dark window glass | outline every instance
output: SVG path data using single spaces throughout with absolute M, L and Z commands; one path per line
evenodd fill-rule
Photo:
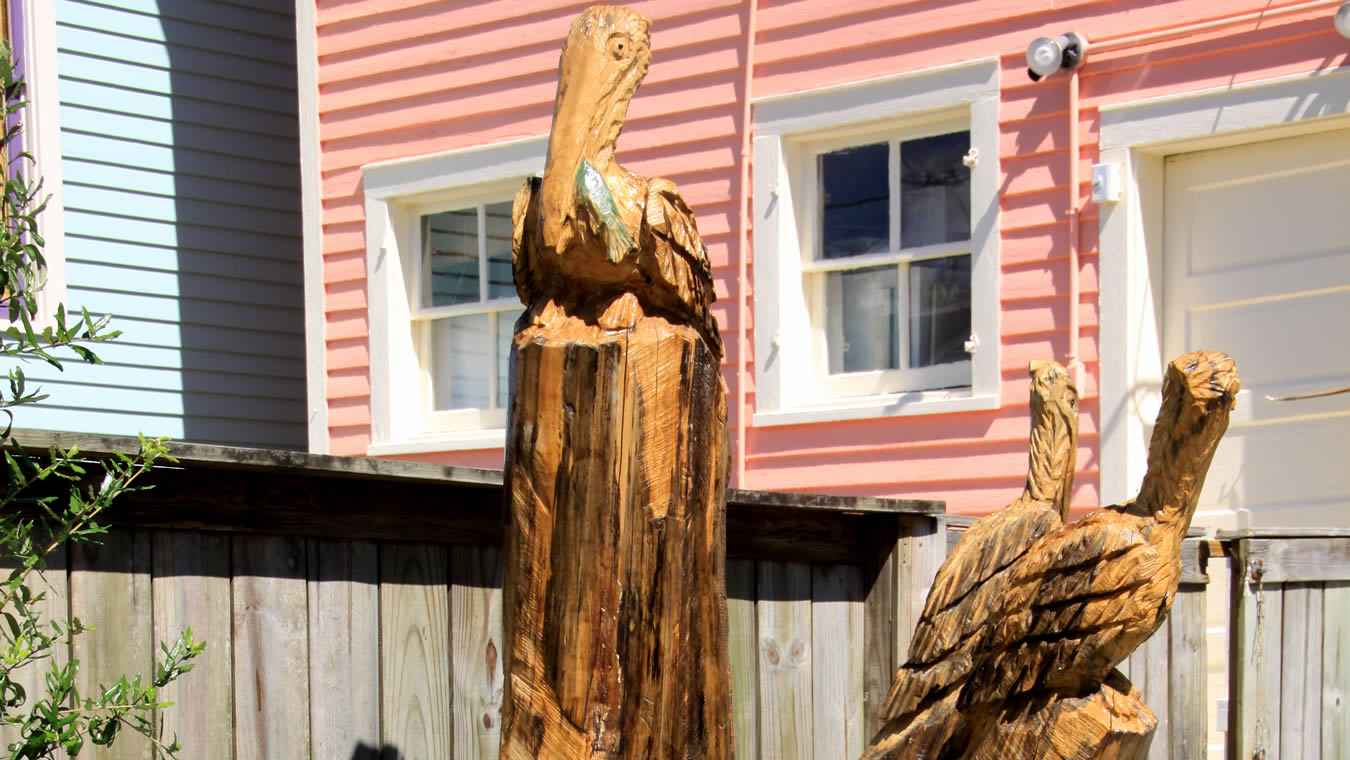
M 819 156 L 820 187 L 822 196 L 822 258 L 833 259 L 889 251 L 890 199 L 888 173 L 889 143 L 875 143 L 823 154 Z

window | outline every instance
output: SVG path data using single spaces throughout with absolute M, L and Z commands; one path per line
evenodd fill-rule
M 543 169 L 546 137 L 363 166 L 365 188 L 371 360 L 372 455 L 499 447 L 503 445 L 509 380 L 509 353 L 515 322 L 524 309 L 515 292 L 511 266 L 511 210 L 514 194 L 527 177 Z
M 420 361 L 427 383 L 423 393 L 440 429 L 503 427 L 509 389 L 509 353 L 514 324 L 522 309 L 514 288 L 511 264 L 511 198 L 457 208 L 420 208 L 412 215 L 417 219 L 418 281 L 419 305 L 412 317 Z M 479 414 L 465 414 L 463 410 L 476 410 Z
M 857 138 L 812 145 L 808 159 L 813 162 L 810 245 L 802 264 L 813 324 L 819 325 L 827 390 L 835 396 L 860 396 L 876 391 L 969 386 L 970 362 L 965 346 L 970 336 L 970 169 L 964 165 L 970 149 L 970 131 L 930 125 L 926 130 L 895 131 L 882 141 L 856 144 Z
M 997 329 L 997 66 L 991 61 L 756 102 L 755 119 L 755 246 L 757 393 L 756 425 L 791 424 L 821 420 L 997 407 L 998 400 Z

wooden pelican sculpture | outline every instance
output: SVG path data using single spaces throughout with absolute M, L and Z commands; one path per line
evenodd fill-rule
M 901 669 L 884 710 L 884 723 L 864 758 L 1134 758 L 1146 745 L 1156 721 L 1115 666 L 1162 625 L 1175 597 L 1181 574 L 1180 549 L 1214 452 L 1225 429 L 1239 386 L 1233 359 L 1217 352 L 1194 352 L 1170 363 L 1163 388 L 1164 398 L 1151 441 L 1147 472 L 1139 496 L 1123 504 L 1105 507 L 1027 541 L 1037 525 L 1056 522 L 1044 508 L 1036 517 L 995 516 L 988 525 L 1016 526 L 1010 538 L 974 535 L 994 558 L 985 562 L 974 544 L 955 558 L 975 579 L 966 584 L 944 564 L 912 644 L 909 661 Z
M 1030 365 L 1032 383 L 1030 391 L 1031 425 L 1028 473 L 1023 493 L 1005 508 L 977 521 L 965 532 L 937 572 L 923 612 L 911 642 L 908 662 L 899 671 L 880 715 L 883 721 L 913 712 L 917 707 L 963 683 L 971 665 L 970 652 L 974 639 L 955 640 L 952 616 L 960 613 L 959 606 L 973 588 L 987 582 L 992 576 L 1026 553 L 1032 544 L 1050 531 L 1059 528 L 1067 516 L 1075 472 L 1078 420 L 1078 392 L 1064 368 L 1056 362 L 1038 361 Z M 971 619 L 968 625 L 975 626 L 988 620 Z M 992 610 L 984 607 L 975 614 L 988 615 Z
M 631 327 L 645 314 L 658 314 L 695 327 L 710 349 L 721 355 L 722 345 L 709 305 L 715 298 L 707 250 L 696 228 L 694 214 L 670 180 L 645 178 L 626 171 L 613 156 L 630 102 L 650 65 L 650 21 L 627 8 L 599 6 L 586 10 L 574 21 L 561 55 L 555 111 L 543 177 L 530 180 L 517 193 L 513 207 L 514 234 L 513 245 L 514 282 L 523 302 L 531 305 L 530 320 L 540 326 L 566 314 L 611 330 Z
M 732 752 L 730 686 L 725 589 L 725 493 L 727 480 L 726 391 L 720 373 L 721 341 L 709 307 L 714 295 L 707 254 L 688 206 L 670 181 L 637 177 L 615 162 L 614 151 L 630 100 L 650 65 L 649 21 L 625 8 L 591 7 L 576 19 L 563 47 L 545 174 L 524 184 L 513 203 L 513 260 L 516 288 L 529 309 L 517 324 L 511 354 L 512 393 L 507 435 L 505 544 L 503 566 L 506 683 L 503 698 L 501 757 L 570 760 L 610 758 L 730 758 Z

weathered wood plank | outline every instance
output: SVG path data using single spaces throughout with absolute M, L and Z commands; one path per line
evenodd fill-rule
M 946 554 L 946 538 L 936 518 L 915 516 L 901 518 L 900 536 L 897 543 L 897 570 L 895 627 L 897 662 L 905 662 L 913 632 L 921 616 L 934 577 Z
M 864 711 L 864 736 L 870 740 L 882 726 L 880 714 L 900 662 L 904 662 L 904 653 L 897 652 L 897 637 L 895 633 L 897 600 L 902 598 L 896 587 L 897 579 L 899 520 L 893 519 L 877 525 L 868 537 L 862 555 L 864 559 L 863 573 L 865 582 L 863 667 Z
M 1230 680 L 1229 721 L 1227 739 L 1230 757 L 1252 757 L 1255 752 L 1264 752 L 1266 760 L 1276 760 L 1279 753 L 1279 727 L 1280 661 L 1282 630 L 1282 595 L 1280 586 L 1251 581 L 1248 571 L 1247 541 L 1240 541 L 1235 548 L 1233 567 L 1230 636 Z
M 1263 574 L 1262 581 L 1267 584 L 1289 582 L 1317 582 L 1350 580 L 1350 537 L 1337 537 L 1319 538 L 1310 537 L 1293 539 L 1246 539 L 1248 562 L 1261 562 Z
M 1181 760 L 1172 758 L 1169 738 L 1172 728 L 1170 720 L 1170 680 L 1169 676 L 1171 639 L 1170 634 L 1170 625 L 1164 624 L 1144 643 L 1137 648 L 1136 652 L 1145 651 L 1145 665 L 1147 689 L 1141 689 L 1144 702 L 1153 712 L 1157 722 L 1153 740 L 1150 744 L 1147 756 L 1150 760 Z
M 1320 740 L 1321 720 L 1320 712 L 1322 657 L 1322 597 L 1320 585 L 1291 583 L 1283 586 L 1283 599 L 1279 739 L 1280 755 L 1285 758 L 1307 758 L 1320 756 Z
M 1323 655 L 1321 679 L 1322 685 L 1321 709 L 1322 713 L 1321 736 L 1322 757 L 1331 758 L 1350 757 L 1350 582 L 1330 582 L 1325 585 L 1323 593 Z
M 494 547 L 454 546 L 451 550 L 451 656 L 454 684 L 453 707 L 453 757 L 457 760 L 496 760 L 499 753 L 503 688 L 503 642 L 501 550 Z
M 452 757 L 452 689 L 447 548 L 441 546 L 389 544 L 380 547 L 380 624 L 382 687 L 382 742 L 408 758 Z
M 758 595 L 757 610 L 759 639 L 760 750 L 762 757 L 786 760 L 809 760 L 814 750 L 813 734 L 811 616 L 811 570 L 808 564 L 770 561 L 757 562 L 756 575 Z
M 97 629 L 76 637 L 71 655 L 82 664 L 76 681 L 82 694 L 97 694 L 99 685 L 112 683 L 123 675 L 133 677 L 139 674 L 143 681 L 153 678 L 153 643 L 150 533 L 115 530 L 100 538 L 100 543 L 76 543 L 71 548 L 70 604 L 72 616 Z M 101 760 L 126 760 L 150 757 L 150 743 L 128 731 L 111 749 L 92 747 L 92 756 Z
M 183 465 L 197 472 L 207 469 L 255 470 L 302 471 L 368 479 L 390 479 L 447 482 L 485 486 L 501 486 L 502 470 L 432 464 L 390 459 L 325 455 L 290 450 L 247 448 L 173 441 L 168 444 L 169 452 Z M 24 447 L 43 452 L 53 445 L 69 448 L 77 445 L 82 455 L 95 457 L 110 456 L 109 451 L 138 451 L 139 443 L 136 438 L 38 430 L 14 430 L 14 436 Z
M 308 544 L 308 587 L 310 719 L 313 758 L 349 758 L 357 746 L 380 746 L 380 668 L 378 550 L 374 543 L 309 539 Z
M 305 539 L 238 535 L 232 542 L 235 724 L 235 755 L 238 760 L 308 757 L 310 752 L 306 563 Z
M 1204 584 L 1209 582 L 1207 571 L 1207 562 L 1209 558 L 1206 538 L 1188 538 L 1182 542 L 1181 553 L 1182 573 L 1180 583 L 1185 584 Z
M 862 698 L 863 662 L 863 599 L 861 570 L 857 566 L 816 564 L 812 566 L 811 646 L 812 654 L 813 757 L 819 759 L 855 760 L 863 750 L 865 741 Z
M 840 563 L 856 562 L 865 536 L 878 522 L 895 520 L 895 516 L 870 514 L 852 515 L 836 512 L 776 508 L 763 506 L 737 506 L 729 504 L 727 509 L 728 557 L 742 559 L 766 559 L 786 561 Z
M 175 704 L 160 714 L 163 735 L 182 744 L 181 758 L 217 758 L 228 760 L 233 756 L 233 645 L 231 583 L 231 549 L 228 535 L 182 532 L 156 532 L 152 540 L 153 639 L 172 645 L 186 628 L 192 627 L 195 640 L 208 643 L 205 652 L 198 658 L 191 673 L 166 687 L 162 696 Z
M 757 624 L 755 606 L 755 562 L 748 560 L 729 559 L 726 566 L 729 631 L 729 646 L 732 686 L 732 719 L 736 758 L 743 760 L 756 760 L 759 756 L 759 717 Z
M 55 550 L 47 556 L 47 569 L 41 572 L 35 571 L 29 576 L 28 585 L 33 594 L 46 594 L 43 602 L 35 607 L 45 620 L 52 620 L 67 624 L 70 618 L 69 577 L 69 561 L 67 549 L 62 547 Z M 27 697 L 22 707 L 11 711 L 15 714 L 29 712 L 35 701 L 49 694 L 45 686 L 45 674 L 55 667 L 64 667 L 70 660 L 70 649 L 64 646 L 53 646 L 49 658 L 34 661 L 11 675 L 12 679 L 24 688 Z M 21 737 L 19 727 L 0 724 L 0 746 L 6 747 Z M 0 575 L 7 579 L 14 567 L 12 563 L 0 563 Z M 63 760 L 68 757 L 65 752 L 57 752 L 52 756 L 57 760 Z
M 822 510 L 895 514 L 915 514 L 938 515 L 944 511 L 945 503 L 939 500 L 841 496 L 824 494 L 809 494 L 774 491 L 756 491 L 737 489 L 727 489 L 727 503 L 739 506 L 763 506 Z
M 1206 697 L 1207 668 L 1205 586 L 1197 584 L 1182 584 L 1168 622 L 1170 644 L 1169 695 L 1171 757 L 1180 760 L 1204 757 L 1207 745 L 1208 703 Z M 1164 741 L 1166 736 L 1155 735 L 1154 744 Z
M 336 539 L 430 541 L 495 545 L 501 542 L 500 489 L 420 481 L 390 481 L 276 472 L 246 473 L 220 469 L 163 469 L 153 473 L 155 489 L 126 495 L 117 505 L 116 523 L 123 526 L 220 531 L 241 534 L 288 535 Z

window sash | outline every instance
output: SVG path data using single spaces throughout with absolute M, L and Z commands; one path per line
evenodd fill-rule
M 405 206 L 406 220 L 405 235 L 418 259 L 410 269 L 409 296 L 409 317 L 419 367 L 424 429 L 448 432 L 504 428 L 506 421 L 506 409 L 498 402 L 501 386 L 509 378 L 498 376 L 501 357 L 497 338 L 502 319 L 514 320 L 522 305 L 517 296 L 489 298 L 491 288 L 487 214 L 487 206 L 510 200 L 512 196 L 502 191 L 465 198 L 447 199 Z M 431 270 L 430 243 L 423 220 L 432 214 L 470 208 L 476 209 L 477 252 L 479 301 L 430 307 Z M 449 345 L 433 345 L 434 327 L 439 320 L 487 314 L 490 358 L 485 362 L 487 373 L 487 406 L 441 410 L 436 407 L 437 380 L 441 383 L 442 394 L 451 394 L 452 376 L 437 376 L 437 350 L 448 351 Z
M 971 130 L 973 125 L 964 118 L 905 125 L 882 132 L 858 130 L 800 142 L 797 176 L 804 180 L 807 213 L 798 217 L 802 279 L 812 324 L 812 368 L 818 395 L 833 397 L 859 397 L 968 386 L 973 383 L 973 362 L 969 359 L 921 367 L 909 367 L 911 334 L 910 296 L 908 264 L 930 259 L 973 254 L 973 239 L 901 248 L 901 143 L 914 139 Z M 822 155 L 847 148 L 882 142 L 888 143 L 889 228 L 887 252 L 832 259 L 823 258 L 823 190 L 818 166 Z M 830 352 L 842 339 L 842 335 L 829 335 L 826 317 L 829 273 L 876 267 L 893 264 L 896 268 L 899 321 L 898 344 L 899 368 L 830 373 Z
M 491 286 L 487 238 L 487 206 L 512 200 L 512 195 L 504 193 L 492 193 L 462 199 L 458 202 L 447 200 L 410 205 L 406 208 L 407 220 L 405 235 L 418 257 L 412 268 L 408 290 L 411 319 L 415 321 L 496 311 L 521 305 L 517 297 L 488 298 Z M 427 306 L 431 288 L 429 242 L 422 220 L 427 216 L 443 212 L 471 208 L 475 208 L 477 215 L 477 245 L 479 300 L 475 302 L 438 306 Z
M 861 396 L 912 390 L 929 390 L 941 388 L 970 386 L 972 365 L 971 359 L 919 367 L 910 366 L 911 333 L 909 272 L 907 262 L 896 263 L 897 299 L 897 313 L 901 316 L 897 350 L 900 368 L 829 373 L 831 347 L 839 345 L 843 335 L 830 335 L 825 316 L 828 300 L 828 270 L 805 275 L 808 301 L 812 315 L 814 368 L 820 390 L 831 395 L 846 396 Z
M 852 268 L 852 262 L 868 260 L 872 263 L 857 266 L 873 266 L 894 261 L 937 257 L 972 252 L 972 239 L 906 249 L 901 248 L 901 186 L 900 147 L 903 142 L 921 138 L 972 130 L 969 118 L 942 118 L 900 125 L 879 132 L 874 128 L 866 131 L 854 130 L 833 133 L 824 137 L 808 138 L 797 143 L 798 164 L 794 173 L 801 179 L 805 197 L 804 208 L 811 210 L 798 218 L 802 272 Z M 890 197 L 889 207 L 888 252 L 841 259 L 824 259 L 822 250 L 823 228 L 822 222 L 823 196 L 818 168 L 821 155 L 848 148 L 883 142 L 888 143 L 888 186 Z M 894 257 L 884 261 L 880 257 Z

